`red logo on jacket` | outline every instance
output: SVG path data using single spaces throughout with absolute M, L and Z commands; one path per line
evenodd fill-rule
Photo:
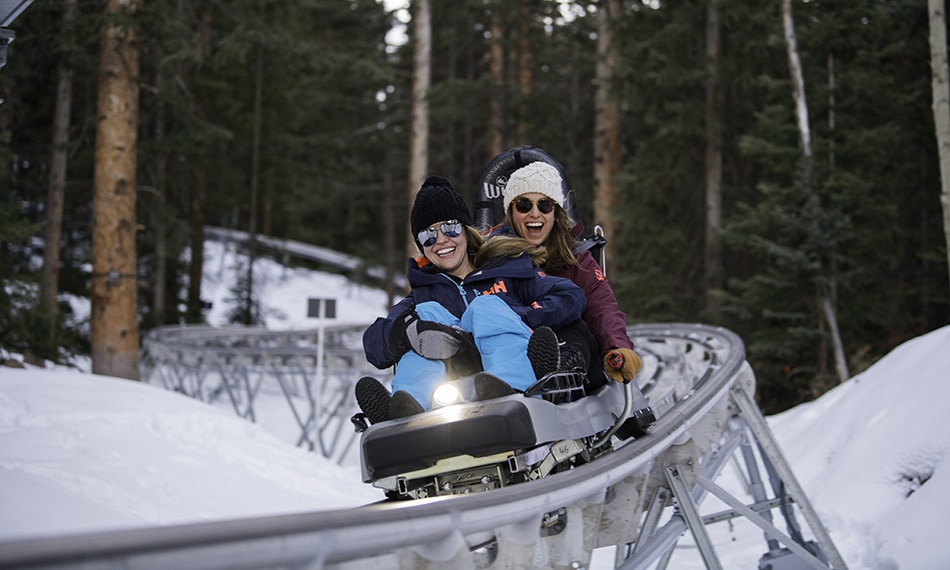
M 488 295 L 493 294 L 503 293 L 507 293 L 507 288 L 504 279 L 499 279 L 489 288 L 483 291 L 482 290 L 482 294 Z

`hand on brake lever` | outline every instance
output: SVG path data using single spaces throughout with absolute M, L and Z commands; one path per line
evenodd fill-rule
M 636 375 L 642 366 L 642 362 L 639 356 L 632 350 L 625 348 L 615 348 L 608 351 L 604 356 L 603 360 L 605 373 L 614 381 L 620 383 L 626 383 L 632 380 Z

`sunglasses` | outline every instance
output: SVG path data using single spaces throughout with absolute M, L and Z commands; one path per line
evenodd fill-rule
M 417 238 L 423 247 L 430 247 L 438 240 L 438 231 L 441 230 L 442 234 L 450 238 L 459 236 L 462 232 L 462 228 L 463 224 L 457 220 L 449 220 L 439 225 L 438 229 L 432 227 L 422 230 L 417 234 Z
M 553 211 L 555 205 L 555 201 L 549 198 L 543 198 L 535 202 L 525 197 L 520 197 L 514 201 L 514 205 L 517 211 L 523 214 L 529 213 L 535 205 L 536 205 L 540 213 L 547 214 Z

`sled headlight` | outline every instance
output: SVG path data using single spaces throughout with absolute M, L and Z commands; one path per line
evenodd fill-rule
M 459 403 L 463 400 L 461 392 L 452 383 L 443 383 L 437 387 L 433 395 L 434 402 L 439 406 L 446 406 Z

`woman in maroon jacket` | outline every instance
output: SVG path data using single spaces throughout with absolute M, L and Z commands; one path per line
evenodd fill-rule
M 575 238 L 572 232 L 572 222 L 563 206 L 562 180 L 558 169 L 543 160 L 525 165 L 512 173 L 502 192 L 506 223 L 515 234 L 526 239 L 533 245 L 546 247 L 548 257 L 542 268 L 548 274 L 570 279 L 584 290 L 587 302 L 583 316 L 600 349 L 601 357 L 589 355 L 589 381 L 597 386 L 600 365 L 611 379 L 618 382 L 631 381 L 643 364 L 634 350 L 634 346 L 627 333 L 626 315 L 620 310 L 615 296 L 602 270 L 589 251 L 574 252 Z M 557 331 L 564 341 L 570 345 L 572 336 L 577 337 L 579 347 L 583 345 L 584 330 Z

